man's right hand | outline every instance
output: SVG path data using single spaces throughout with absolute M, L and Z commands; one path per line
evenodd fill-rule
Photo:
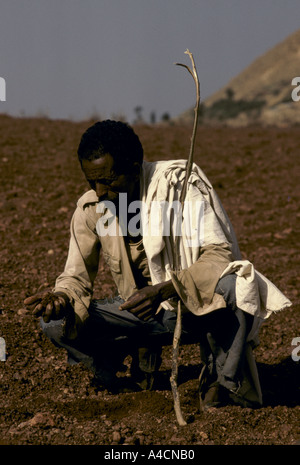
M 32 311 L 35 316 L 42 316 L 46 324 L 51 320 L 56 320 L 61 319 L 66 316 L 67 313 L 70 308 L 70 303 L 69 299 L 67 295 L 62 293 L 57 294 L 49 291 L 45 291 L 24 299 L 24 304 L 28 309 Z

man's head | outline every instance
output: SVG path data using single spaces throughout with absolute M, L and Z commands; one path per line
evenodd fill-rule
M 78 149 L 78 157 L 83 171 L 92 189 L 94 189 L 99 199 L 104 200 L 117 201 L 119 193 L 128 193 L 128 203 L 136 199 L 137 194 L 139 187 L 139 178 L 141 167 L 143 160 L 143 149 L 139 139 L 131 127 L 122 122 L 107 120 L 106 121 L 98 122 L 89 128 L 82 136 Z
M 134 163 L 142 164 L 143 160 L 143 149 L 140 140 L 131 127 L 125 123 L 118 121 L 105 120 L 94 124 L 82 136 L 78 149 L 78 156 L 81 164 L 83 160 L 91 161 L 100 158 L 107 154 L 111 155 L 115 163 L 115 168 L 118 173 L 126 174 L 131 172 Z

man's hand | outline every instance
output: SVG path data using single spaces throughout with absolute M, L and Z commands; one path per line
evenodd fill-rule
M 127 301 L 120 305 L 119 309 L 129 311 L 137 317 L 144 321 L 148 321 L 152 317 L 155 315 L 160 305 L 163 301 L 173 297 L 178 296 L 176 292 L 171 281 L 167 281 L 169 282 L 159 284 L 152 286 L 148 286 L 134 293 Z
M 47 323 L 51 320 L 57 320 L 62 318 L 66 315 L 69 305 L 69 299 L 66 294 L 61 293 L 57 294 L 53 293 L 54 292 L 45 291 L 32 296 L 25 299 L 24 304 L 28 309 L 32 311 L 35 316 L 42 316 L 45 322 Z

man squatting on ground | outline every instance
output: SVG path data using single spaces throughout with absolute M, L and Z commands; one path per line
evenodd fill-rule
M 144 205 L 175 205 L 178 200 L 185 176 L 186 160 L 147 162 L 143 160 L 143 150 L 140 140 L 131 127 L 124 123 L 107 120 L 95 124 L 83 134 L 78 149 L 79 162 L 91 189 L 79 199 L 71 223 L 71 234 L 68 256 L 64 271 L 57 279 L 53 291 L 49 294 L 42 293 L 28 298 L 23 302 L 40 318 L 42 329 L 54 344 L 67 350 L 69 363 L 82 362 L 93 371 L 98 384 L 114 393 L 138 389 L 153 389 L 161 361 L 162 345 L 171 344 L 176 322 L 177 300 L 181 299 L 183 305 L 182 328 L 182 343 L 199 342 L 203 367 L 200 378 L 200 409 L 232 403 L 255 408 L 263 402 L 252 349 L 255 345 L 260 324 L 271 312 L 289 306 L 289 302 L 272 283 L 267 282 L 273 293 L 264 307 L 261 303 L 260 283 L 267 279 L 255 272 L 249 262 L 242 261 L 232 226 L 212 186 L 200 168 L 194 163 L 185 200 L 193 206 L 188 221 L 193 222 L 197 216 L 200 237 L 198 241 L 188 242 L 188 231 L 198 231 L 189 224 L 181 228 L 180 243 L 181 271 L 174 270 L 174 233 L 177 214 L 166 215 L 157 210 L 152 217 L 141 216 L 144 225 L 158 220 L 159 231 L 142 235 L 130 230 L 130 221 L 138 210 L 129 208 L 133 201 L 142 201 Z M 97 273 L 101 248 L 119 292 L 115 298 L 100 300 L 92 299 L 93 286 Z M 132 357 L 130 377 L 118 377 L 117 373 L 127 355 Z M 110 229 L 116 233 L 105 234 L 105 228 L 113 223 L 121 227 Z M 246 283 L 245 291 L 235 285 L 239 279 Z M 127 200 L 125 207 L 120 207 L 120 197 Z M 167 234 L 163 224 L 169 221 L 170 230 Z M 237 288 L 242 304 L 237 305 Z

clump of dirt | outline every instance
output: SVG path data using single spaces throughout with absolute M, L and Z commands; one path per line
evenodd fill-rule
M 63 269 L 68 252 L 69 224 L 79 196 L 88 189 L 76 157 L 76 151 L 81 135 L 91 122 L 76 123 L 43 119 L 18 119 L 1 115 L 0 119 L 1 221 L 0 335 L 6 339 L 8 360 L 0 363 L 1 396 L 0 401 L 0 445 L 110 445 L 114 444 L 143 445 L 290 445 L 299 442 L 299 351 L 295 344 L 300 336 L 299 319 L 299 176 L 298 160 L 300 149 L 299 128 L 199 128 L 196 139 L 195 158 L 217 190 L 235 228 L 243 255 L 282 290 L 293 303 L 292 307 L 273 316 L 262 326 L 259 345 L 255 352 L 264 398 L 264 407 L 254 410 L 228 406 L 201 414 L 198 401 L 199 349 L 196 345 L 182 346 L 180 351 L 179 388 L 182 410 L 189 423 L 184 427 L 179 427 L 176 421 L 169 381 L 171 366 L 171 347 L 164 347 L 160 383 L 155 391 L 111 395 L 106 391 L 96 392 L 91 384 L 92 374 L 81 365 L 71 366 L 67 364 L 66 353 L 50 343 L 41 332 L 38 321 L 23 305 L 23 300 L 34 293 L 52 287 L 57 276 Z M 188 157 L 191 132 L 190 127 L 154 126 L 136 126 L 136 130 L 143 144 L 147 161 Z M 114 293 L 115 287 L 105 263 L 101 258 L 94 297 L 107 297 Z

